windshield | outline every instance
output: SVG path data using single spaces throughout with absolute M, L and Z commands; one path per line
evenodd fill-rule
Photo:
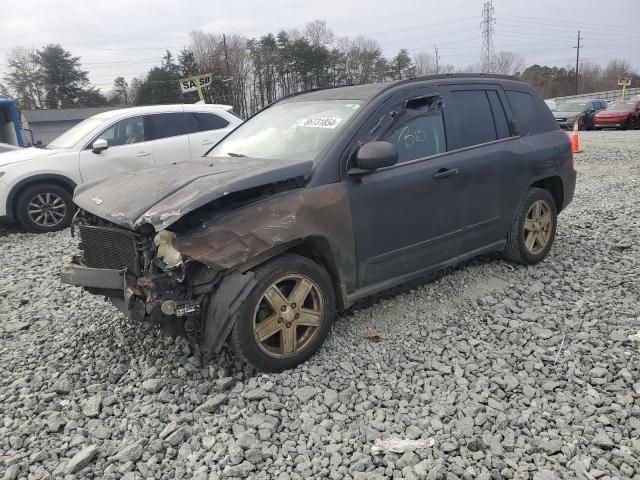
M 634 104 L 628 103 L 626 103 L 616 102 L 607 107 L 607 110 L 612 111 L 629 111 L 633 110 Z
M 84 139 L 84 137 L 100 125 L 104 124 L 105 120 L 96 118 L 90 118 L 81 122 L 65 132 L 47 145 L 46 149 L 65 149 L 74 147 L 77 144 Z
M 556 109 L 557 111 L 568 112 L 580 112 L 586 109 L 586 103 L 565 103 L 558 105 Z
M 210 157 L 243 156 L 266 159 L 316 160 L 325 147 L 334 140 L 347 122 L 360 107 L 360 102 L 331 100 L 333 101 L 312 101 L 290 102 L 277 104 L 258 114 L 240 126 L 206 154 Z

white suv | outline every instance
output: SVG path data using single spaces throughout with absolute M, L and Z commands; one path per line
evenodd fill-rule
M 64 228 L 70 224 L 74 211 L 72 200 L 73 190 L 79 184 L 93 181 L 122 172 L 184 161 L 201 157 L 218 141 L 243 121 L 231 111 L 232 107 L 224 105 L 197 104 L 193 105 L 169 105 L 125 108 L 104 112 L 84 120 L 54 140 L 44 148 L 27 148 L 0 154 L 0 218 L 15 219 L 30 232 L 49 232 Z

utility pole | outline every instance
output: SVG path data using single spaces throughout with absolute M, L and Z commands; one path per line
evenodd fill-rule
M 230 77 L 230 71 L 229 64 L 227 47 L 226 40 L 226 36 L 223 32 L 223 42 L 225 59 L 226 67 L 226 78 L 229 79 Z
M 435 65 L 436 75 L 439 74 L 439 60 L 438 47 L 436 46 L 434 46 L 435 54 Z
M 577 46 L 576 46 L 572 48 L 576 48 L 577 52 L 576 57 L 575 80 L 575 93 L 577 96 L 578 92 L 578 84 L 579 62 L 579 58 L 580 54 L 581 42 L 580 30 L 578 30 Z
M 481 69 L 483 73 L 489 73 L 493 70 L 494 58 L 493 36 L 495 20 L 495 11 L 491 0 L 484 2 L 483 9 L 483 19 L 481 26 L 483 40 L 481 54 Z

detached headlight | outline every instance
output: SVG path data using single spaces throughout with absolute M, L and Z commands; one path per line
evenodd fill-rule
M 181 253 L 174 248 L 173 243 L 175 237 L 175 233 L 165 230 L 161 230 L 154 238 L 154 243 L 157 247 L 157 257 L 168 267 L 175 267 L 181 263 L 182 259 Z

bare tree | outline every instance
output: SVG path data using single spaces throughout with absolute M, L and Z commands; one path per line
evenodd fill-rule
M 327 46 L 332 44 L 334 40 L 334 33 L 329 29 L 325 20 L 315 20 L 306 24 L 304 31 L 304 35 L 313 46 Z
M 435 57 L 429 53 L 425 51 L 421 51 L 413 55 L 414 62 L 416 71 L 416 75 L 421 76 L 434 74 L 436 73 L 435 62 Z
M 9 71 L 3 76 L 8 88 L 13 94 L 18 101 L 22 108 L 32 109 L 37 108 L 43 108 L 45 93 L 43 86 L 43 73 L 41 65 L 38 63 L 35 50 L 22 47 L 14 47 L 7 53 L 7 63 Z
M 516 75 L 521 72 L 524 66 L 524 59 L 522 56 L 512 52 L 501 51 L 495 55 L 493 60 L 492 71 L 491 73 L 507 75 Z

